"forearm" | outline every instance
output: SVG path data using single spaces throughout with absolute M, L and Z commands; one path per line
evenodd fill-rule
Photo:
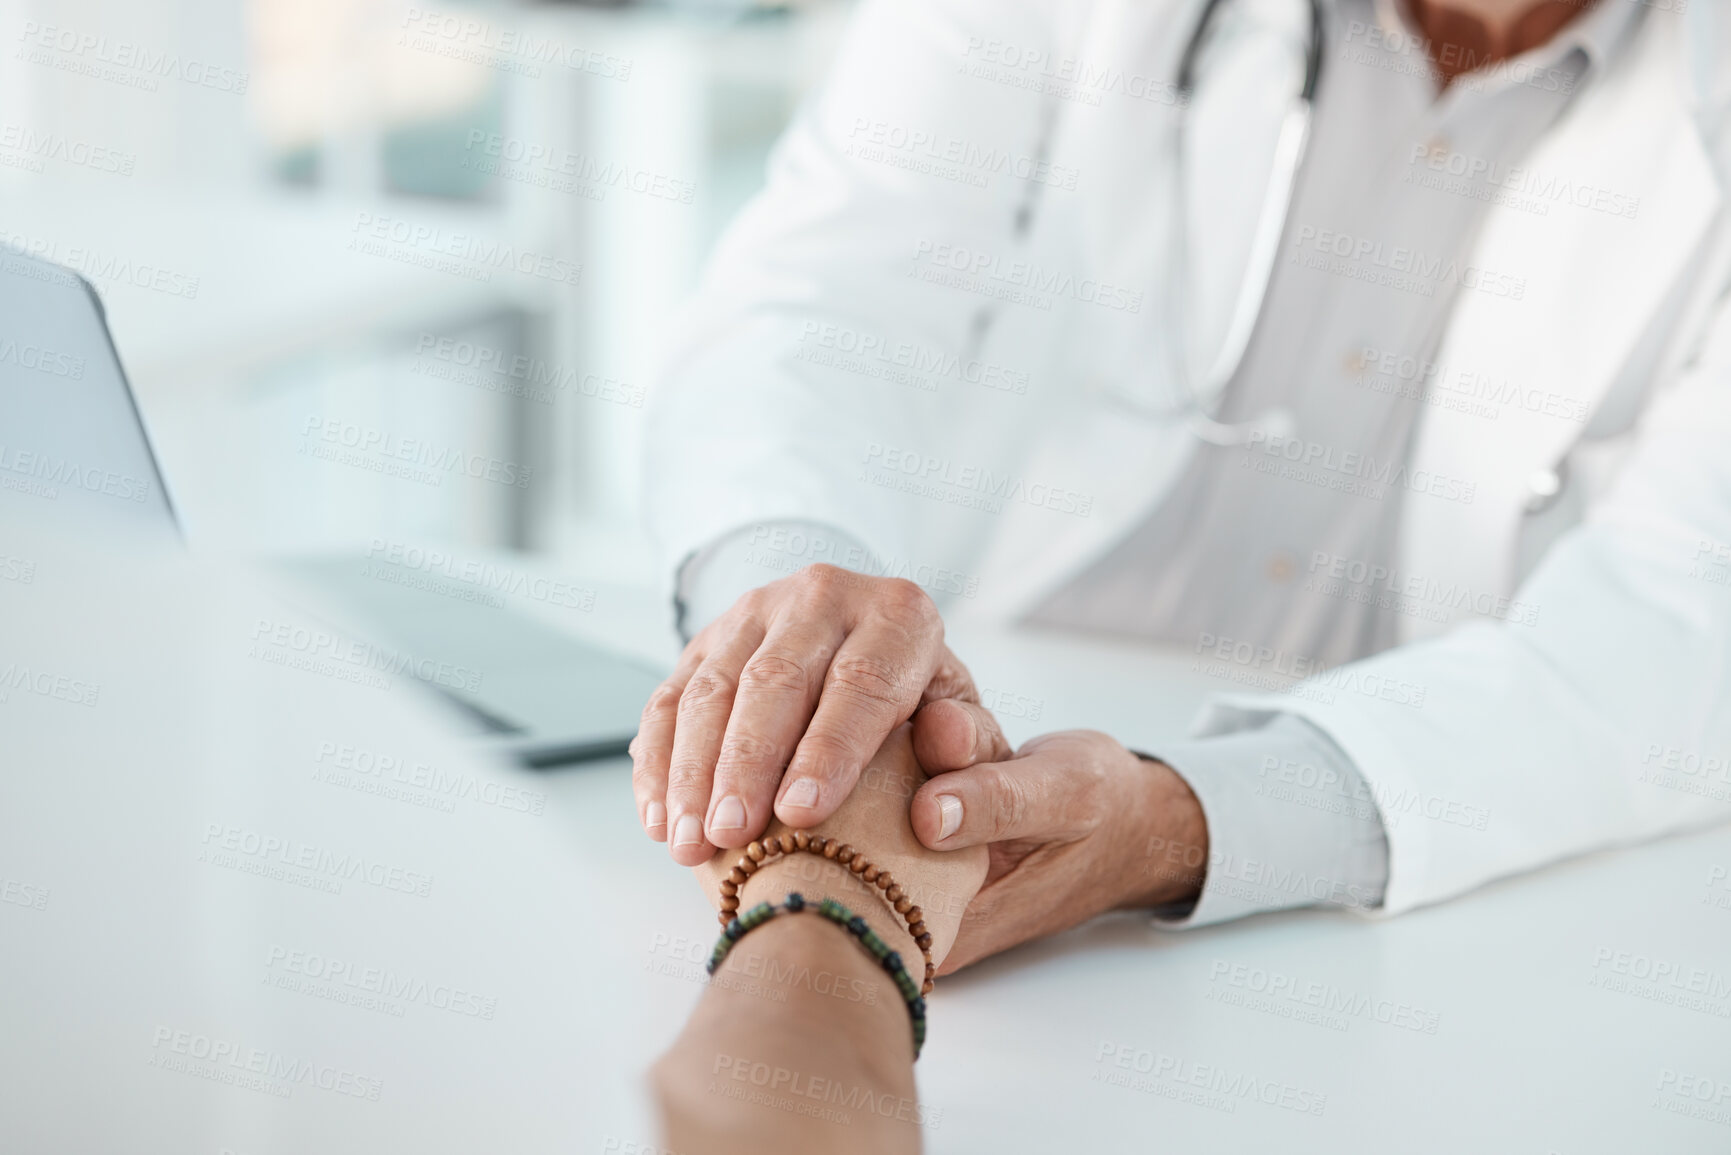
M 711 982 L 690 1022 L 651 1076 L 663 1111 L 668 1147 L 673 1150 L 760 1155 L 765 1140 L 809 1141 L 813 1150 L 844 1152 L 913 1152 L 919 1149 L 909 1016 L 891 981 L 842 929 L 813 914 L 780 917 L 744 938 Z
M 810 1140 L 827 1152 L 909 1152 L 919 1150 L 911 1023 L 906 1005 L 891 979 L 845 930 L 814 914 L 782 915 L 748 933 L 726 956 L 682 1034 L 652 1073 L 671 1150 L 759 1154 L 764 1139 Z M 830 861 L 804 854 L 769 863 L 754 875 L 742 893 L 742 911 L 761 901 L 778 903 L 795 890 L 813 902 L 831 896 L 857 913 L 905 960 L 921 957 L 910 936 L 873 890 Z

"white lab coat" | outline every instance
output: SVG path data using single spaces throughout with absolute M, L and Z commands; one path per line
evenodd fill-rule
M 1119 542 L 1158 502 L 1196 444 L 1181 421 L 1144 417 L 1112 402 L 1111 387 L 1168 364 L 1165 286 L 1172 63 L 1193 27 L 1197 0 L 866 0 L 825 91 L 778 146 L 768 187 L 725 237 L 651 405 L 649 487 L 652 526 L 671 560 L 748 524 L 787 517 L 842 527 L 906 573 L 963 575 L 946 614 L 1011 620 Z M 1731 751 L 1731 588 L 1700 576 L 1719 544 L 1731 542 L 1731 313 L 1720 305 L 1729 262 L 1721 176 L 1731 145 L 1719 131 L 1731 77 L 1716 4 L 1691 4 L 1686 14 L 1653 7 L 1627 50 L 1579 96 L 1530 161 L 1535 168 L 1640 199 L 1634 220 L 1601 212 L 1491 208 L 1472 264 L 1524 278 L 1521 298 L 1463 291 L 1440 356 L 1583 404 L 1595 415 L 1583 425 L 1509 407 L 1495 422 L 1426 406 L 1412 466 L 1477 482 L 1471 503 L 1406 498 L 1400 569 L 1537 607 L 1536 625 L 1407 619 L 1408 641 L 1363 666 L 1424 690 L 1422 709 L 1359 693 L 1224 696 L 1205 711 L 1199 733 L 1225 733 L 1272 709 L 1299 713 L 1326 731 L 1351 755 L 1383 808 L 1391 849 L 1385 910 L 1397 912 L 1572 853 L 1729 818 L 1731 771 L 1702 769 Z M 862 465 L 881 470 L 889 450 L 1013 475 L 1086 498 L 1086 516 L 1023 499 L 993 517 L 860 481 Z M 1000 305 L 976 335 L 986 296 L 920 279 L 941 244 L 947 261 L 1021 261 L 1073 279 L 1038 306 Z M 1534 481 L 1566 460 L 1564 502 L 1579 518 L 1528 574 L 1520 560 Z M 1077 63 L 1100 100 L 1054 98 L 979 64 L 1030 53 Z M 929 390 L 814 364 L 845 346 L 874 339 L 892 362 L 936 364 Z M 942 370 L 944 354 L 1026 375 L 1023 396 Z M 1680 766 L 1679 789 L 1645 779 Z M 1243 249 L 1238 234 L 1219 241 L 1222 254 Z

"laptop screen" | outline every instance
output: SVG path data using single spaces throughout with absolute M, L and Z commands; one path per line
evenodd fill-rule
M 55 534 L 72 534 L 96 544 L 130 547 L 173 546 L 180 542 L 175 516 L 133 397 L 108 333 L 104 313 L 93 287 L 68 270 L 10 248 L 0 247 L 0 525 L 30 525 Z

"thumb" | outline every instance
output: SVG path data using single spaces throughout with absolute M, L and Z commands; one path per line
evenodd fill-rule
M 927 848 L 946 851 L 1014 839 L 1064 840 L 1085 831 L 1073 808 L 1076 800 L 1069 763 L 1048 747 L 1003 761 L 985 762 L 939 775 L 926 782 L 912 798 L 910 819 L 917 837 Z

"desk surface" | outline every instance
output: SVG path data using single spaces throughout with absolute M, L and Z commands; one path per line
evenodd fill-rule
M 0 1039 L 0 1148 L 21 1152 L 607 1152 L 655 1142 L 637 1080 L 696 1000 L 713 920 L 691 881 L 635 829 L 623 761 L 541 775 L 478 761 L 410 679 L 332 642 L 243 574 L 198 567 L 123 566 L 28 545 L 31 581 L 0 581 Z M 1731 1145 L 1731 829 L 1581 859 L 1392 921 L 1302 912 L 1176 935 L 1120 915 L 989 961 L 940 984 L 920 1075 L 929 1151 L 1722 1151 Z M 983 683 L 1011 703 L 1013 736 L 1074 725 L 1126 728 L 1148 743 L 1177 733 L 1207 691 L 1182 656 L 1039 637 L 957 637 Z M 602 589 L 594 615 L 616 632 L 625 613 L 647 630 L 650 598 Z

